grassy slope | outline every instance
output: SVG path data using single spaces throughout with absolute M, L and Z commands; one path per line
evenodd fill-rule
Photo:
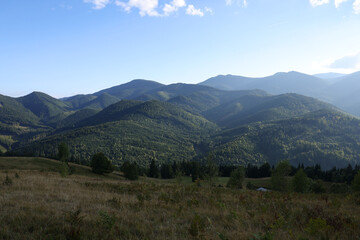
M 0 185 L 0 239 L 161 239 L 256 239 L 267 234 L 275 239 L 319 239 L 327 235 L 331 239 L 352 239 L 360 234 L 360 204 L 356 195 L 333 195 L 293 194 L 272 192 L 266 193 L 244 190 L 231 190 L 224 188 L 197 187 L 193 184 L 176 184 L 159 180 L 148 183 L 146 178 L 136 182 L 131 182 L 118 177 L 117 179 L 104 177 L 79 175 L 75 174 L 63 179 L 58 173 L 51 172 L 53 162 L 45 159 L 34 161 L 29 159 L 33 168 L 40 167 L 44 171 L 24 170 L 15 169 L 0 172 L 0 180 L 3 181 L 7 174 L 12 180 L 12 185 Z M 17 168 L 23 168 L 24 159 L 8 159 L 0 158 L 0 163 L 4 164 L 11 160 Z M 16 172 L 20 178 L 14 177 Z

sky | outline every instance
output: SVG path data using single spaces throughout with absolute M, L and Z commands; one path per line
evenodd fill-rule
M 91 93 L 136 79 L 154 80 L 166 84 L 181 82 L 186 83 L 198 83 L 220 74 L 229 74 L 253 77 L 269 76 L 277 72 L 297 71 L 309 74 L 329 72 L 350 73 L 360 70 L 360 0 L 187 0 L 1 0 L 0 9 L 0 94 L 16 97 L 25 95 L 35 91 L 41 91 L 57 98 Z

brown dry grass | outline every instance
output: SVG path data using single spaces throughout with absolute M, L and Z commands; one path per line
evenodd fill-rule
M 120 178 L 116 179 L 79 175 L 72 175 L 63 179 L 59 173 L 33 170 L 15 170 L 0 171 L 0 239 L 319 239 L 323 237 L 330 239 L 360 239 L 360 201 L 357 195 L 325 195 L 278 193 L 274 192 L 262 193 L 251 191 L 220 188 L 199 187 L 195 185 L 155 182 L 146 183 L 146 178 L 139 182 L 131 182 Z M 3 184 L 7 176 L 12 179 L 12 184 Z M 16 172 L 20 178 L 15 177 Z

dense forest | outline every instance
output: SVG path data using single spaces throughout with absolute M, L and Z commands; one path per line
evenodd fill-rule
M 360 154 L 360 120 L 329 104 L 310 97 L 296 94 L 288 94 L 272 95 L 260 90 L 246 90 L 226 91 L 203 85 L 181 84 L 164 85 L 151 81 L 135 80 L 128 83 L 87 95 L 79 95 L 62 99 L 56 99 L 43 93 L 35 92 L 20 98 L 0 96 L 0 152 L 7 155 L 17 155 L 51 157 L 57 157 L 57 146 L 64 141 L 70 148 L 71 161 L 88 165 L 92 155 L 98 152 L 102 152 L 109 157 L 116 166 L 121 166 L 125 161 L 136 162 L 139 166 L 148 167 L 151 159 L 155 159 L 160 163 L 167 163 L 187 161 L 200 161 L 210 154 L 214 155 L 214 163 L 221 165 L 244 165 L 251 164 L 259 166 L 267 162 L 274 166 L 280 160 L 287 159 L 293 165 L 303 164 L 308 167 L 318 164 L 327 171 L 333 167 L 343 167 L 359 164 Z

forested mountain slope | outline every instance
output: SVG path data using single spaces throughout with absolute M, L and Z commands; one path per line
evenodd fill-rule
M 160 162 L 179 161 L 193 158 L 202 149 L 196 149 L 202 140 L 218 130 L 216 125 L 208 121 L 201 116 L 192 114 L 166 102 L 150 101 L 146 102 L 132 101 L 122 101 L 81 122 L 76 128 L 52 135 L 23 147 L 17 149 L 15 152 L 19 154 L 31 151 L 38 155 L 55 156 L 58 144 L 63 141 L 69 145 L 74 160 L 88 162 L 93 154 L 100 151 L 105 153 L 117 164 L 125 160 L 135 161 L 139 164 L 148 164 L 150 159 L 155 158 Z
M 292 165 L 302 164 L 309 165 L 320 164 L 324 169 L 328 169 L 334 166 L 340 167 L 344 167 L 348 164 L 359 164 L 360 148 L 360 120 L 349 115 L 333 110 L 321 110 L 309 113 L 299 117 L 270 122 L 261 122 L 251 125 L 225 131 L 214 136 L 209 144 L 218 162 L 225 164 L 245 164 L 250 163 L 257 164 L 265 162 L 269 162 L 274 165 L 278 160 L 289 159 Z

